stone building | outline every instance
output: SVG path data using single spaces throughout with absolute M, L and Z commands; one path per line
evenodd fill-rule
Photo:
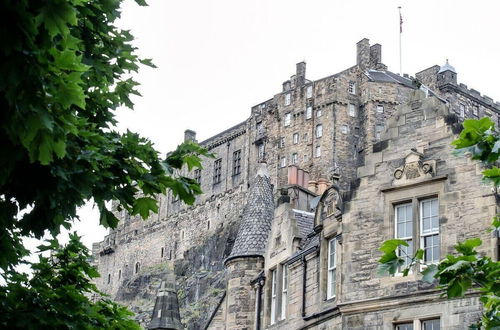
M 117 300 L 131 306 L 144 326 L 150 323 L 158 291 L 164 292 L 164 275 L 175 273 L 182 323 L 189 329 L 462 329 L 479 317 L 481 308 L 476 295 L 470 294 L 461 299 L 447 301 L 434 286 L 422 282 L 416 270 L 408 276 L 381 277 L 377 275 L 378 248 L 384 240 L 397 237 L 409 242 L 409 252 L 422 247 L 429 263 L 453 251 L 453 245 L 470 237 L 482 237 L 481 253 L 498 257 L 498 238 L 485 230 L 498 210 L 497 195 L 481 181 L 482 165 L 467 158 L 453 156 L 450 142 L 458 136 L 462 119 L 488 116 L 498 123 L 500 104 L 457 81 L 457 71 L 448 63 L 423 70 L 413 77 L 394 74 L 381 62 L 381 46 L 364 39 L 357 43 L 356 65 L 336 74 L 314 81 L 306 79 L 306 63 L 297 63 L 296 74 L 283 83 L 283 91 L 253 107 L 247 120 L 200 143 L 218 156 L 203 161 L 203 170 L 190 173 L 200 184 L 203 191 L 193 206 L 183 205 L 171 195 L 159 196 L 160 212 L 146 221 L 123 214 L 118 228 L 93 246 L 95 262 L 102 276 L 97 282 L 99 288 Z M 184 140 L 196 140 L 196 133 L 187 129 Z

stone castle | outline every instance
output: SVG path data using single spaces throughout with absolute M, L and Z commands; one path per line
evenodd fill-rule
M 454 157 L 450 144 L 458 135 L 463 119 L 487 116 L 499 123 L 500 104 L 457 81 L 457 71 L 448 63 L 428 68 L 411 77 L 394 74 L 382 63 L 382 46 L 363 39 L 357 43 L 356 64 L 342 72 L 314 81 L 306 79 L 306 63 L 298 63 L 295 74 L 283 84 L 281 93 L 252 107 L 249 119 L 199 143 L 216 155 L 216 159 L 204 159 L 203 169 L 188 174 L 199 182 L 203 192 L 192 206 L 184 205 L 172 195 L 159 196 L 160 211 L 146 221 L 122 213 L 119 227 L 93 246 L 94 261 L 102 277 L 97 282 L 99 289 L 132 308 L 141 324 L 152 329 L 447 329 L 464 329 L 479 318 L 482 308 L 477 295 L 471 293 L 460 299 L 446 300 L 435 286 L 423 282 L 416 269 L 407 277 L 377 275 L 379 248 L 384 240 L 395 238 L 407 240 L 409 247 L 399 253 L 410 253 L 419 248 L 425 249 L 425 260 L 431 263 L 454 251 L 454 244 L 471 237 L 479 237 L 484 241 L 479 251 L 496 259 L 499 254 L 499 237 L 486 231 L 493 216 L 498 213 L 498 194 L 481 181 L 482 164 L 465 157 Z M 195 131 L 186 130 L 184 140 L 196 140 Z

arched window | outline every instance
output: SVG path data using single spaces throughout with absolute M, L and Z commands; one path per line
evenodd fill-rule
M 135 266 L 135 273 L 137 274 L 139 272 L 140 268 L 140 264 L 138 261 Z

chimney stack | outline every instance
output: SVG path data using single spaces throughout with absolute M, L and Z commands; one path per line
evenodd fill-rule
M 302 62 L 296 64 L 296 85 L 299 87 L 303 85 L 304 85 L 305 81 L 306 73 L 306 64 L 303 60 Z
M 378 64 L 382 63 L 381 53 L 382 51 L 382 46 L 379 44 L 375 44 L 370 47 L 370 68 L 376 68 Z
M 363 39 L 357 43 L 357 65 L 361 66 L 361 67 L 365 68 L 369 67 L 370 63 L 370 50 L 369 39 L 365 38 Z

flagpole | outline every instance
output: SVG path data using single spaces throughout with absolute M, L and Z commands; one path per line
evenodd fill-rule
M 399 12 L 400 24 L 399 42 L 399 46 L 400 68 L 400 73 L 401 77 L 403 75 L 402 68 L 402 22 L 403 24 L 401 13 L 401 6 L 398 7 Z

